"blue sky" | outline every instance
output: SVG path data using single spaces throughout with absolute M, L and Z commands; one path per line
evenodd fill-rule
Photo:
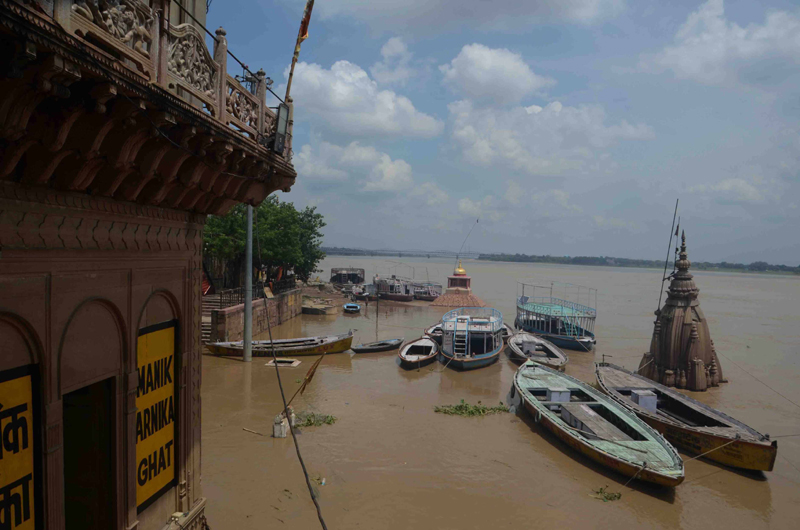
M 676 197 L 692 260 L 800 263 L 800 17 L 797 3 L 724 0 L 659 2 L 647 0 L 431 0 L 317 0 L 291 90 L 295 102 L 294 161 L 299 177 L 290 194 L 279 194 L 299 206 L 314 205 L 326 216 L 325 245 L 381 248 L 457 250 L 475 218 L 481 218 L 468 243 L 472 249 L 490 252 L 609 256 L 658 259 L 663 256 Z M 264 68 L 282 94 L 305 0 L 262 0 L 256 3 L 237 0 L 211 3 L 207 25 L 226 28 L 230 49 L 253 69 Z

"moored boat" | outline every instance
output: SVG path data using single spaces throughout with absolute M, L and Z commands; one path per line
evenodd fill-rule
M 291 356 L 318 355 L 324 353 L 341 353 L 351 348 L 353 337 L 352 330 L 345 334 L 314 337 L 257 341 L 252 341 L 252 356 L 272 356 L 272 344 L 274 347 L 276 356 Z M 214 354 L 225 356 L 241 356 L 243 352 L 243 341 L 236 342 L 220 342 L 210 343 L 205 346 Z
M 777 440 L 770 441 L 769 436 L 760 433 L 739 421 L 715 409 L 697 401 L 677 390 L 657 383 L 645 377 L 609 363 L 596 363 L 596 378 L 601 389 L 617 402 L 629 408 L 676 446 L 724 465 L 751 470 L 772 471 L 777 454 Z
M 515 332 L 514 332 L 513 328 L 506 323 L 503 323 L 502 332 L 502 336 L 503 340 L 507 343 L 509 338 L 514 335 Z
M 359 313 L 361 310 L 361 305 L 359 304 L 352 303 L 348 303 L 343 305 L 343 309 L 345 313 L 354 314 Z
M 401 366 L 407 369 L 415 369 L 434 362 L 439 352 L 439 345 L 433 340 L 427 337 L 422 337 L 403 345 L 398 354 Z
M 392 339 L 360 344 L 351 347 L 351 350 L 357 353 L 369 353 L 389 351 L 399 348 L 402 344 L 404 339 L 402 337 L 397 339 Z
M 523 362 L 530 360 L 549 367 L 563 372 L 569 360 L 568 356 L 561 350 L 553 344 L 533 334 L 525 332 L 518 332 L 508 339 L 507 346 L 507 351 L 510 359 L 517 362 Z
M 442 346 L 441 351 L 443 359 L 447 366 L 459 370 L 467 370 L 485 367 L 497 361 L 500 352 L 503 346 L 502 331 L 503 324 L 502 315 L 497 309 L 489 308 L 463 307 L 448 312 L 442 318 Z
M 379 297 L 386 300 L 407 302 L 414 300 L 414 294 L 411 280 L 400 278 L 394 275 L 389 278 L 377 278 L 374 280 L 377 287 Z
M 525 407 L 533 416 L 535 420 L 568 445 L 598 463 L 623 475 L 656 484 L 674 487 L 684 481 L 684 468 L 682 459 L 675 449 L 655 430 L 624 406 L 587 384 L 567 375 L 542 365 L 528 361 L 519 368 L 514 378 L 514 394 L 518 393 Z
M 302 314 L 317 315 L 325 315 L 334 314 L 338 312 L 337 308 L 333 305 L 319 304 L 308 303 L 310 304 L 303 304 L 301 308 Z
M 517 312 L 515 320 L 515 328 L 539 335 L 559 347 L 579 351 L 591 351 L 596 343 L 594 328 L 597 312 L 596 308 L 577 302 L 573 298 L 596 305 L 596 289 L 555 282 L 550 282 L 550 286 L 541 286 L 519 283 L 522 295 L 517 297 Z M 549 296 L 536 296 L 544 290 Z M 526 287 L 531 292 L 533 296 L 526 296 Z M 563 292 L 564 299 L 553 295 Z
M 429 337 L 436 342 L 441 346 L 443 333 L 442 330 L 442 326 L 441 322 L 440 322 L 428 328 L 424 331 L 424 335 Z
M 414 298 L 418 300 L 427 301 L 435 301 L 442 293 L 442 287 L 440 284 L 428 282 L 415 287 L 414 290 Z

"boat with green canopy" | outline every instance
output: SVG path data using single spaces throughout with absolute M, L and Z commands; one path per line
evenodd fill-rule
M 684 468 L 683 461 L 675 449 L 656 431 L 627 408 L 585 383 L 565 374 L 527 360 L 515 374 L 511 398 L 516 401 L 518 395 L 525 407 L 533 416 L 536 422 L 541 424 L 569 446 L 602 465 L 623 475 L 656 484 L 673 487 L 684 481 Z

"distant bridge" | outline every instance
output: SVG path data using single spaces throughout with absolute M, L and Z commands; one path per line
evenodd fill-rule
M 451 258 L 455 259 L 458 256 L 467 259 L 477 259 L 481 253 L 475 252 L 462 252 L 459 254 L 453 251 L 445 251 L 441 250 L 437 251 L 417 250 L 370 249 L 333 247 L 323 247 L 320 249 L 328 255 L 360 256 L 369 257 L 412 257 L 435 258 Z

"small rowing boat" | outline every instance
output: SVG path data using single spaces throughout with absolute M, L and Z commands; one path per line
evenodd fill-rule
M 596 363 L 596 377 L 600 388 L 614 400 L 635 412 L 639 417 L 661 433 L 674 445 L 697 454 L 705 454 L 705 458 L 732 467 L 751 470 L 772 471 L 777 453 L 777 442 L 719 411 L 695 400 L 673 388 L 667 387 L 642 376 L 610 363 Z
M 350 347 L 356 353 L 369 353 L 390 351 L 398 348 L 402 345 L 404 338 L 400 338 L 396 339 L 392 339 L 361 344 Z
M 508 339 L 507 346 L 507 353 L 510 359 L 516 362 L 523 362 L 530 360 L 549 367 L 563 372 L 569 360 L 568 356 L 560 349 L 553 344 L 533 334 L 525 332 L 518 332 Z
M 422 337 L 404 345 L 398 354 L 401 366 L 407 369 L 415 369 L 434 362 L 439 352 L 439 345 L 435 341 L 428 337 Z
M 361 310 L 361 305 L 359 304 L 352 303 L 348 303 L 343 305 L 344 312 L 350 314 L 356 314 L 360 312 Z
M 506 323 L 504 323 L 502 329 L 502 335 L 503 341 L 507 343 L 509 338 L 514 335 L 514 332 L 513 328 Z
M 626 476 L 661 485 L 675 487 L 684 480 L 684 468 L 682 459 L 675 449 L 657 432 L 628 409 L 592 387 L 570 376 L 528 360 L 515 374 L 512 398 L 518 393 L 525 407 L 533 416 L 535 420 L 568 445 L 600 464 Z
M 276 356 L 293 356 L 316 355 L 327 353 L 339 353 L 348 350 L 351 346 L 353 338 L 352 330 L 345 334 L 327 336 L 259 341 L 252 341 L 252 356 L 271 357 L 273 342 Z M 229 356 L 243 356 L 243 341 L 236 342 L 222 342 L 210 343 L 206 345 L 209 350 L 216 355 Z
M 424 335 L 429 337 L 436 342 L 441 346 L 443 334 L 441 321 L 440 322 L 428 328 L 424 331 Z

